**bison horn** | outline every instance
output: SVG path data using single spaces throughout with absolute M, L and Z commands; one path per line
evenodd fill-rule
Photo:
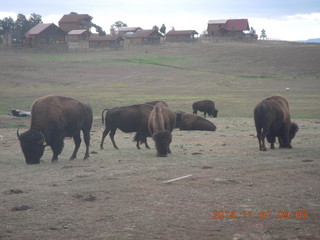
M 40 131 L 39 134 L 40 132 L 41 138 L 41 139 L 38 143 L 38 144 L 42 144 L 42 145 L 46 146 L 46 143 L 44 134 Z
M 17 129 L 17 134 L 18 140 L 20 138 L 19 129 Z

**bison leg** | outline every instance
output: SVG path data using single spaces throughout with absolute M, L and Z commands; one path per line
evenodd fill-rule
M 103 149 L 103 145 L 105 137 L 107 136 L 110 130 L 109 128 L 105 128 L 104 132 L 103 132 L 101 141 L 100 145 L 100 149 Z
M 58 155 L 60 155 L 64 146 L 64 144 L 63 139 L 59 139 L 59 140 L 52 141 L 54 142 L 50 145 L 52 150 L 53 154 L 51 161 L 53 163 L 57 162 L 58 160 Z
M 136 134 L 134 138 L 136 141 L 136 145 L 137 149 L 141 149 L 140 146 L 140 135 L 137 131 Z
M 267 138 L 268 142 L 270 143 L 270 147 L 271 149 L 275 149 L 274 144 L 276 140 L 276 137 L 272 135 L 268 135 Z
M 197 109 L 194 109 L 193 112 L 193 114 L 197 115 Z
M 86 150 L 85 154 L 84 159 L 88 159 L 89 158 L 89 154 L 90 138 L 90 130 L 87 130 L 83 131 L 85 146 L 86 144 Z
M 261 128 L 260 127 L 256 127 L 257 135 L 259 146 L 259 150 L 262 151 L 266 151 L 265 142 L 265 135 L 261 132 Z
M 118 148 L 115 142 L 114 138 L 116 131 L 116 129 L 113 130 L 112 129 L 109 135 L 114 147 L 114 148 L 118 149 Z
M 69 160 L 71 160 L 75 159 L 79 148 L 81 143 L 80 132 L 78 133 L 74 136 L 73 137 L 75 145 L 75 147 L 74 151 Z
M 151 149 L 150 148 L 147 142 L 147 138 L 145 142 L 145 146 L 147 149 Z

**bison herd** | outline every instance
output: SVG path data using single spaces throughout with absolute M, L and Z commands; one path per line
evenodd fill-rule
M 204 116 L 217 117 L 218 111 L 215 107 L 214 101 L 205 100 L 192 103 L 193 114 L 188 113 L 181 111 L 172 111 L 165 102 L 161 101 L 147 102 L 143 104 L 121 107 L 117 107 L 110 109 L 107 108 L 102 111 L 102 122 L 105 126 L 100 143 L 100 148 L 103 149 L 104 140 L 108 133 L 114 147 L 118 149 L 114 139 L 117 128 L 126 133 L 135 132 L 134 140 L 138 149 L 140 149 L 140 144 L 144 144 L 148 148 L 147 138 L 151 136 L 154 141 L 158 157 L 165 157 L 171 153 L 170 146 L 172 139 L 172 132 L 175 127 L 181 130 L 192 130 L 215 131 L 216 127 L 212 122 L 196 115 L 198 111 L 204 112 Z M 72 137 L 76 146 L 69 160 L 75 159 L 81 143 L 80 133 L 83 132 L 83 136 L 86 148 L 84 159 L 89 158 L 90 135 L 93 119 L 93 115 L 92 108 L 87 104 L 72 98 L 55 95 L 49 95 L 38 99 L 34 102 L 31 108 L 31 120 L 30 129 L 20 135 L 17 129 L 17 135 L 27 164 L 38 164 L 44 152 L 45 146 L 50 146 L 53 153 L 52 162 L 56 162 L 63 149 L 65 137 Z M 265 137 L 273 149 L 276 138 L 278 138 L 280 148 L 292 148 L 291 141 L 298 130 L 297 124 L 291 122 L 288 103 L 286 99 L 280 96 L 272 96 L 258 103 L 254 110 L 254 118 L 260 150 L 266 151 Z

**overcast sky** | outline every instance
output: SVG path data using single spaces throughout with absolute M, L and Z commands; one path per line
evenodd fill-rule
M 150 29 L 156 24 L 159 28 L 164 23 L 168 31 L 173 27 L 177 30 L 195 30 L 201 33 L 206 30 L 208 21 L 218 19 L 228 19 L 247 18 L 249 21 L 249 25 L 255 29 L 259 36 L 262 29 L 265 29 L 268 37 L 273 39 L 286 40 L 303 40 L 313 38 L 320 38 L 320 0 L 268 0 L 264 1 L 252 0 L 143 0 L 56 0 L 52 1 L 36 0 L 0 0 L 0 19 L 10 16 L 16 19 L 17 14 L 21 13 L 28 16 L 32 13 L 40 14 L 44 23 L 54 23 L 58 25 L 58 22 L 63 15 L 71 12 L 84 13 L 91 15 L 94 23 L 100 26 L 108 33 L 111 25 L 118 20 L 122 21 L 130 27 L 140 27 L 144 29 Z

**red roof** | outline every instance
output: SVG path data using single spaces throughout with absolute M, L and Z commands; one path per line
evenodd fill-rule
M 38 24 L 32 28 L 25 34 L 26 36 L 29 35 L 27 36 L 32 35 L 36 35 L 40 33 L 49 27 L 50 26 L 55 24 L 52 23 L 40 23 Z
M 55 28 L 64 33 L 65 32 L 53 23 L 40 23 L 38 24 L 32 28 L 26 33 L 25 32 L 25 37 L 28 38 L 32 35 L 37 35 L 39 34 L 50 27 Z
M 250 30 L 249 26 L 248 19 L 229 19 L 227 20 L 209 20 L 208 24 L 217 24 L 222 25 L 220 26 L 226 30 L 233 31 L 239 31 Z
M 59 24 L 62 23 L 78 22 L 82 20 L 89 20 L 90 22 L 91 18 L 88 14 L 67 14 L 69 15 L 65 15 L 59 20 Z
M 159 32 L 153 29 L 149 30 L 140 30 L 136 31 L 133 37 L 136 38 L 143 38 L 148 37 L 154 33 L 159 36 L 161 36 L 163 35 Z
M 173 30 L 169 31 L 166 35 L 168 36 L 177 35 L 192 35 L 197 34 L 199 33 L 194 30 Z
M 248 19 L 229 19 L 231 20 L 227 20 L 226 24 L 222 27 L 225 29 L 231 31 L 239 31 L 250 30 L 249 27 Z

